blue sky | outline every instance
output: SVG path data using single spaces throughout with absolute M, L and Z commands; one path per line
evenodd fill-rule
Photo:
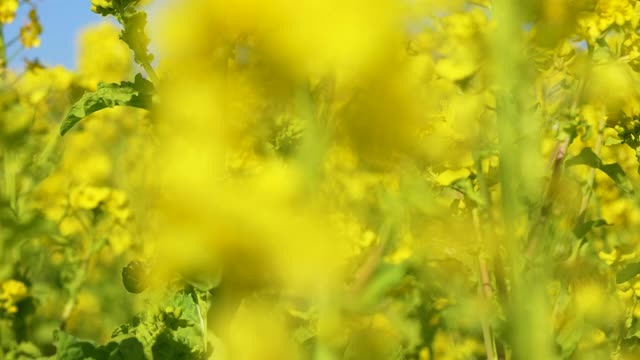
M 75 61 L 77 52 L 77 37 L 79 32 L 87 26 L 109 20 L 90 11 L 91 4 L 89 0 L 30 0 L 37 5 L 39 17 L 43 27 L 42 41 L 39 48 L 24 50 L 14 57 L 10 64 L 10 68 L 23 68 L 23 57 L 33 58 L 38 57 L 42 63 L 49 66 L 62 65 L 69 69 L 76 69 Z M 20 26 L 25 23 L 30 6 L 21 6 L 13 23 L 5 26 L 5 37 L 7 41 L 18 35 Z M 19 46 L 15 45 L 7 51 L 7 55 L 11 56 Z M 160 4 L 165 1 L 155 1 L 154 5 Z
M 38 57 L 43 64 L 52 66 L 60 64 L 70 69 L 75 68 L 75 57 L 77 50 L 77 35 L 80 30 L 91 24 L 105 21 L 100 16 L 90 11 L 90 0 L 33 0 L 37 7 L 41 23 L 43 27 L 42 42 L 39 48 L 24 50 L 11 61 L 10 66 L 16 68 L 21 68 L 23 57 L 33 58 Z M 5 26 L 5 36 L 8 41 L 18 34 L 20 26 L 26 22 L 26 15 L 30 7 L 22 6 L 12 24 Z M 6 52 L 10 57 L 19 46 L 14 45 Z

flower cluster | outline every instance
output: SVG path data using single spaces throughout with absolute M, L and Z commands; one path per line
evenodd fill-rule
M 30 9 L 28 16 L 29 22 L 20 29 L 20 39 L 25 48 L 36 48 L 40 46 L 40 36 L 42 32 L 42 27 L 40 23 L 35 9 Z
M 0 314 L 15 315 L 18 311 L 18 304 L 30 295 L 28 289 L 24 283 L 20 281 L 11 279 L 5 281 L 0 284 Z

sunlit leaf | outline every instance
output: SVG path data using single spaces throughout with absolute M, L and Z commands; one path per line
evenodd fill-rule
M 137 74 L 134 82 L 122 82 L 119 84 L 109 84 L 101 83 L 95 92 L 87 92 L 75 103 L 67 113 L 60 127 L 60 134 L 64 135 L 80 121 L 93 113 L 103 109 L 118 106 L 127 106 L 140 108 L 149 110 L 151 107 L 154 90 L 152 83 L 145 79 L 139 74 Z
M 624 268 L 617 273 L 616 278 L 616 283 L 618 283 L 619 284 L 630 280 L 640 273 L 640 262 L 626 265 Z
M 634 189 L 621 166 L 617 163 L 603 164 L 602 160 L 595 154 L 591 148 L 583 148 L 579 154 L 566 160 L 565 165 L 567 166 L 584 165 L 601 170 L 611 178 L 621 190 L 629 194 L 633 193 Z

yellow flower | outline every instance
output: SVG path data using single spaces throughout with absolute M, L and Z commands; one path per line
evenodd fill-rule
M 287 324 L 283 323 L 269 307 L 262 304 L 254 304 L 245 300 L 239 307 L 229 326 L 229 333 L 228 350 L 232 358 L 247 360 L 270 359 L 280 359 L 285 360 L 301 359 L 297 345 L 288 334 Z
M 108 238 L 108 242 L 114 253 L 117 255 L 121 254 L 125 251 L 131 246 L 132 242 L 131 235 L 128 230 L 121 226 L 115 226 L 110 232 L 110 234 Z
M 91 0 L 91 4 L 96 7 L 105 7 L 105 8 L 113 6 L 111 4 L 112 1 L 110 0 Z
M 597 347 L 602 346 L 606 342 L 607 338 L 606 333 L 600 329 L 594 328 L 586 334 L 578 344 L 578 349 L 583 350 L 592 350 Z
M 1 290 L 0 295 L 0 310 L 9 314 L 13 314 L 17 313 L 18 309 L 17 304 L 22 300 L 28 297 L 28 290 L 26 286 L 23 282 L 11 279 L 10 280 L 4 281 L 0 287 Z
M 20 40 L 25 48 L 30 48 L 39 47 L 40 43 L 40 39 L 39 36 L 42 32 L 42 27 L 37 16 L 35 9 L 31 9 L 28 15 L 30 21 L 20 29 Z
M 598 254 L 599 258 L 601 259 L 607 263 L 607 265 L 611 265 L 617 262 L 620 256 L 620 255 L 617 249 L 614 249 L 609 253 L 602 251 L 601 250 Z
M 599 0 L 596 5 L 595 10 L 582 13 L 577 20 L 578 28 L 577 32 L 583 36 L 588 42 L 593 43 L 610 27 L 615 24 L 619 26 L 622 26 L 628 23 L 632 24 L 637 21 L 637 15 L 635 14 L 634 1 L 626 0 Z
M 471 173 L 466 167 L 461 169 L 453 170 L 446 170 L 439 174 L 436 179 L 437 183 L 443 186 L 448 186 L 456 180 L 468 177 Z
M 634 1 L 626 0 L 600 0 L 596 7 L 596 11 L 600 18 L 599 23 L 599 29 L 604 30 L 614 23 L 621 26 L 626 22 L 631 20 L 634 14 Z
M 18 302 L 28 296 L 28 291 L 26 286 L 23 282 L 11 279 L 6 281 L 2 283 L 2 294 L 10 298 L 15 302 Z
M 110 189 L 105 187 L 100 187 L 87 186 L 83 187 L 76 188 L 71 191 L 70 200 L 71 204 L 74 208 L 81 209 L 85 209 L 89 210 L 94 209 L 102 202 L 106 200 L 110 193 Z
M 19 5 L 19 0 L 0 0 L 0 22 L 5 24 L 9 24 L 14 20 L 16 11 Z
M 64 236 L 68 236 L 82 233 L 84 229 L 82 224 L 77 218 L 73 217 L 65 217 L 60 221 L 59 228 L 60 234 Z
M 80 36 L 80 55 L 78 59 L 78 69 L 80 73 L 82 85 L 92 88 L 96 86 L 99 81 L 110 82 L 117 82 L 121 81 L 127 77 L 131 71 L 132 65 L 129 47 L 119 40 L 119 32 L 117 27 L 110 23 L 105 22 L 97 25 L 94 25 L 84 30 Z
M 484 348 L 478 340 L 470 337 L 462 337 L 454 333 L 448 333 L 440 330 L 434 335 L 433 345 L 434 359 L 449 359 L 454 360 L 461 359 L 478 358 L 484 352 Z
M 617 291 L 618 298 L 624 301 L 631 301 L 632 297 L 633 297 L 634 293 L 633 289 L 631 288 L 620 287 Z M 628 282 L 624 284 L 628 284 Z
M 632 284 L 632 288 L 636 297 L 639 296 L 640 296 L 640 278 L 639 280 L 636 276 L 633 281 Z
M 595 106 L 600 106 L 600 108 L 606 108 L 609 112 L 614 113 L 619 110 L 632 109 L 634 104 L 638 101 L 638 76 L 628 64 L 619 60 L 615 60 L 596 65 L 591 69 L 590 80 L 585 87 L 585 94 L 587 99 Z
M 419 360 L 430 360 L 431 358 L 430 352 L 428 348 L 426 347 L 424 347 L 420 350 L 419 355 Z
M 623 315 L 623 310 L 620 303 L 612 298 L 608 292 L 605 284 L 594 282 L 590 282 L 581 284 L 572 289 L 574 309 L 576 313 L 597 324 L 611 323 L 620 319 Z M 619 291 L 617 295 L 622 297 L 627 294 L 621 294 Z
M 634 309 L 634 313 L 633 313 L 635 318 L 640 318 L 640 304 L 636 305 L 635 305 Z
M 132 213 L 128 206 L 128 199 L 126 193 L 120 190 L 115 189 L 111 189 L 108 197 L 104 201 L 102 205 L 102 209 L 115 218 L 115 220 L 121 224 L 125 224 L 131 217 Z
M 394 264 L 399 264 L 406 260 L 410 258 L 413 253 L 412 249 L 406 246 L 402 246 L 397 249 L 392 253 L 386 256 L 385 256 L 384 260 L 389 263 Z
M 450 80 L 461 80 L 470 76 L 479 68 L 481 60 L 482 52 L 481 48 L 483 32 L 487 24 L 486 16 L 482 11 L 476 10 L 465 13 L 456 13 L 442 18 L 441 30 L 447 35 L 447 41 L 443 42 L 443 46 L 438 51 L 445 56 L 435 64 L 435 70 L 438 75 Z

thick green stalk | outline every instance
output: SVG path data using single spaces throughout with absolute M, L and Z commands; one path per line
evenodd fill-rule
M 202 337 L 204 354 L 206 354 L 208 350 L 208 342 L 207 338 L 208 334 L 208 320 L 209 298 L 209 290 L 203 291 L 196 289 L 195 290 L 197 302 L 197 312 L 199 320 Z
M 513 358 L 521 360 L 554 359 L 552 332 L 546 296 L 546 285 L 548 276 L 544 265 L 533 269 L 525 269 L 524 242 L 527 232 L 523 230 L 528 228 L 527 219 L 528 209 L 523 199 L 533 195 L 535 180 L 540 174 L 536 172 L 535 163 L 531 161 L 537 155 L 528 151 L 537 151 L 538 144 L 534 134 L 539 132 L 532 114 L 526 113 L 528 108 L 525 99 L 529 85 L 524 65 L 522 29 L 525 22 L 520 12 L 521 6 L 520 2 L 513 0 L 496 0 L 493 4 L 493 15 L 496 25 L 493 37 L 493 69 L 497 91 L 497 121 L 499 141 L 501 196 L 501 203 L 504 225 L 504 245 L 507 251 L 507 263 L 511 297 L 511 301 L 507 308 L 508 320 L 512 329 L 509 342 L 512 348 Z
M 9 203 L 9 205 L 15 216 L 18 217 L 18 208 L 16 180 L 17 175 L 16 160 L 16 153 L 6 145 L 3 149 L 3 167 L 4 197 Z M 0 80 L 5 81 L 6 79 L 7 60 L 6 51 L 6 46 L 4 38 L 4 28 L 2 24 L 0 24 L 0 62 L 1 66 L 0 71 Z
M 17 203 L 16 178 L 17 174 L 16 168 L 15 155 L 8 147 L 5 147 L 3 156 L 4 158 L 4 193 L 5 197 L 8 201 L 11 209 L 17 217 L 18 212 Z
M 158 88 L 160 82 L 159 78 L 150 63 L 146 62 L 144 62 L 141 64 L 145 71 L 148 75 L 151 81 L 157 89 L 157 86 Z
M 4 360 L 5 358 L 4 350 L 3 349 L 3 345 L 2 341 L 1 341 L 3 337 L 2 330 L 2 324 L 0 324 L 0 360 Z
M 490 274 L 485 260 L 481 251 L 478 255 L 478 279 L 479 277 L 478 291 L 479 297 L 483 299 L 487 304 L 491 303 L 493 299 L 493 290 L 491 286 Z M 491 327 L 488 314 L 483 314 L 481 321 L 484 344 L 488 360 L 497 360 L 496 342 L 493 330 Z M 472 213 L 475 232 L 476 232 L 476 237 L 482 249 L 486 248 L 482 228 L 480 223 L 477 209 L 474 209 Z
M 478 277 L 479 281 L 478 292 L 480 297 L 488 304 L 494 301 L 494 292 L 491 283 L 491 274 L 484 256 L 486 254 L 492 254 L 498 256 L 495 246 L 487 244 L 484 234 L 484 229 L 480 220 L 480 213 L 491 222 L 490 212 L 486 209 L 491 209 L 492 203 L 490 191 L 482 169 L 482 157 L 476 152 L 474 155 L 474 165 L 476 173 L 476 178 L 478 186 L 478 190 L 483 200 L 483 204 L 481 208 L 472 210 L 473 223 L 480 249 L 478 256 Z M 497 360 L 498 356 L 496 339 L 487 314 L 484 314 L 481 320 L 484 345 L 488 360 Z
M 6 51 L 7 46 L 6 45 L 4 37 L 4 27 L 1 23 L 0 26 L 0 54 L 1 74 L 2 80 L 6 79 L 7 60 Z
M 12 164 L 10 158 L 10 152 L 8 147 L 3 147 L 3 181 L 4 187 L 3 191 L 5 199 L 8 200 L 13 209 L 13 199 L 15 196 L 15 175 L 12 169 Z M 6 49 L 3 32 L 3 25 L 0 23 L 0 62 L 1 66 L 0 71 L 0 76 L 3 81 L 5 77 L 6 61 Z

